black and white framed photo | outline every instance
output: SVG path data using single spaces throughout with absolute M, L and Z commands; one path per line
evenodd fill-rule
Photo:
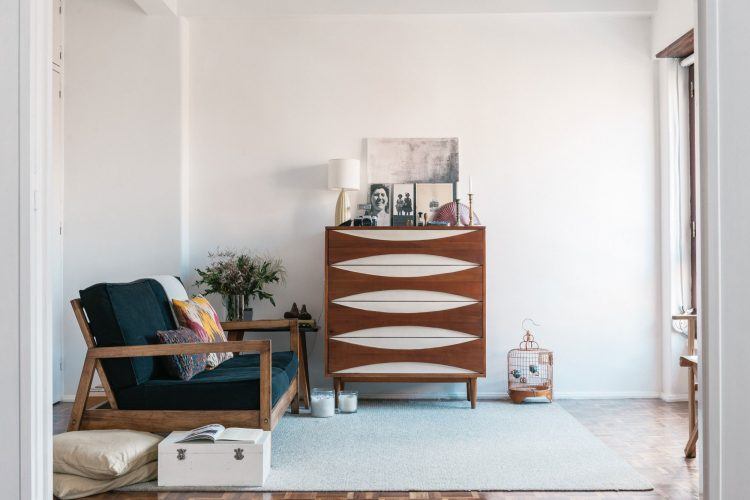
M 454 184 L 446 183 L 436 183 L 434 184 L 416 184 L 416 211 L 428 214 L 428 220 L 432 222 L 434 214 L 441 206 L 454 200 Z
M 376 218 L 377 222 L 377 226 L 391 226 L 391 185 L 377 183 L 375 184 L 370 184 L 368 201 L 371 206 L 370 211 L 370 215 Z
M 415 199 L 415 184 L 410 183 L 408 184 L 394 184 L 392 191 L 392 205 L 391 209 L 393 226 L 400 226 L 415 225 L 416 204 Z

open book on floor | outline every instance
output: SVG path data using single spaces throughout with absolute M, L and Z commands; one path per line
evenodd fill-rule
M 257 443 L 263 434 L 262 429 L 240 428 L 226 428 L 222 425 L 218 424 L 210 424 L 192 430 L 182 439 L 177 443 L 196 441 L 209 441 L 213 442 L 222 441 L 233 441 L 251 443 Z

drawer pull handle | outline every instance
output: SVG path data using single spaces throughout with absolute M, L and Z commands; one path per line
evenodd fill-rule
M 244 459 L 243 450 L 242 448 L 238 448 L 234 450 L 235 452 L 234 458 L 239 461 Z
M 185 460 L 186 450 L 187 449 L 177 449 L 177 460 L 181 461 L 184 460 Z

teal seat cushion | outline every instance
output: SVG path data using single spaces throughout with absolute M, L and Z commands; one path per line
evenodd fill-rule
M 131 410 L 258 410 L 260 406 L 260 385 L 259 354 L 247 354 L 226 361 L 214 369 L 203 372 L 186 381 L 167 378 L 155 378 L 135 386 L 116 391 L 118 405 L 120 409 Z M 275 404 L 288 388 L 297 371 L 298 363 L 297 356 L 292 352 L 272 352 L 272 404 Z
M 92 333 L 98 347 L 143 345 L 159 343 L 155 332 L 171 330 L 176 328 L 167 297 L 161 285 L 153 279 L 143 279 L 129 283 L 100 283 L 80 291 L 81 302 L 89 320 Z M 163 375 L 151 356 L 132 358 L 108 359 L 103 360 L 103 366 L 110 384 L 115 390 L 144 383 L 153 377 Z
M 271 365 L 275 368 L 282 368 L 286 373 L 290 380 L 296 375 L 298 366 L 296 355 L 291 351 L 280 351 L 272 354 Z M 223 369 L 239 367 L 258 367 L 260 362 L 260 356 L 257 354 L 243 354 L 245 355 L 235 356 L 219 365 L 216 369 Z

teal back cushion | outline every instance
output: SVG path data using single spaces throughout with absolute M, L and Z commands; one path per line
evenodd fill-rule
M 144 279 L 128 283 L 101 283 L 80 291 L 81 302 L 89 320 L 93 336 L 98 347 L 124 346 L 158 344 L 156 332 L 160 330 L 171 330 L 176 328 L 167 297 L 161 285 L 153 279 Z M 110 385 L 116 390 L 141 384 L 155 376 L 157 368 L 153 357 L 106 359 L 102 363 Z

